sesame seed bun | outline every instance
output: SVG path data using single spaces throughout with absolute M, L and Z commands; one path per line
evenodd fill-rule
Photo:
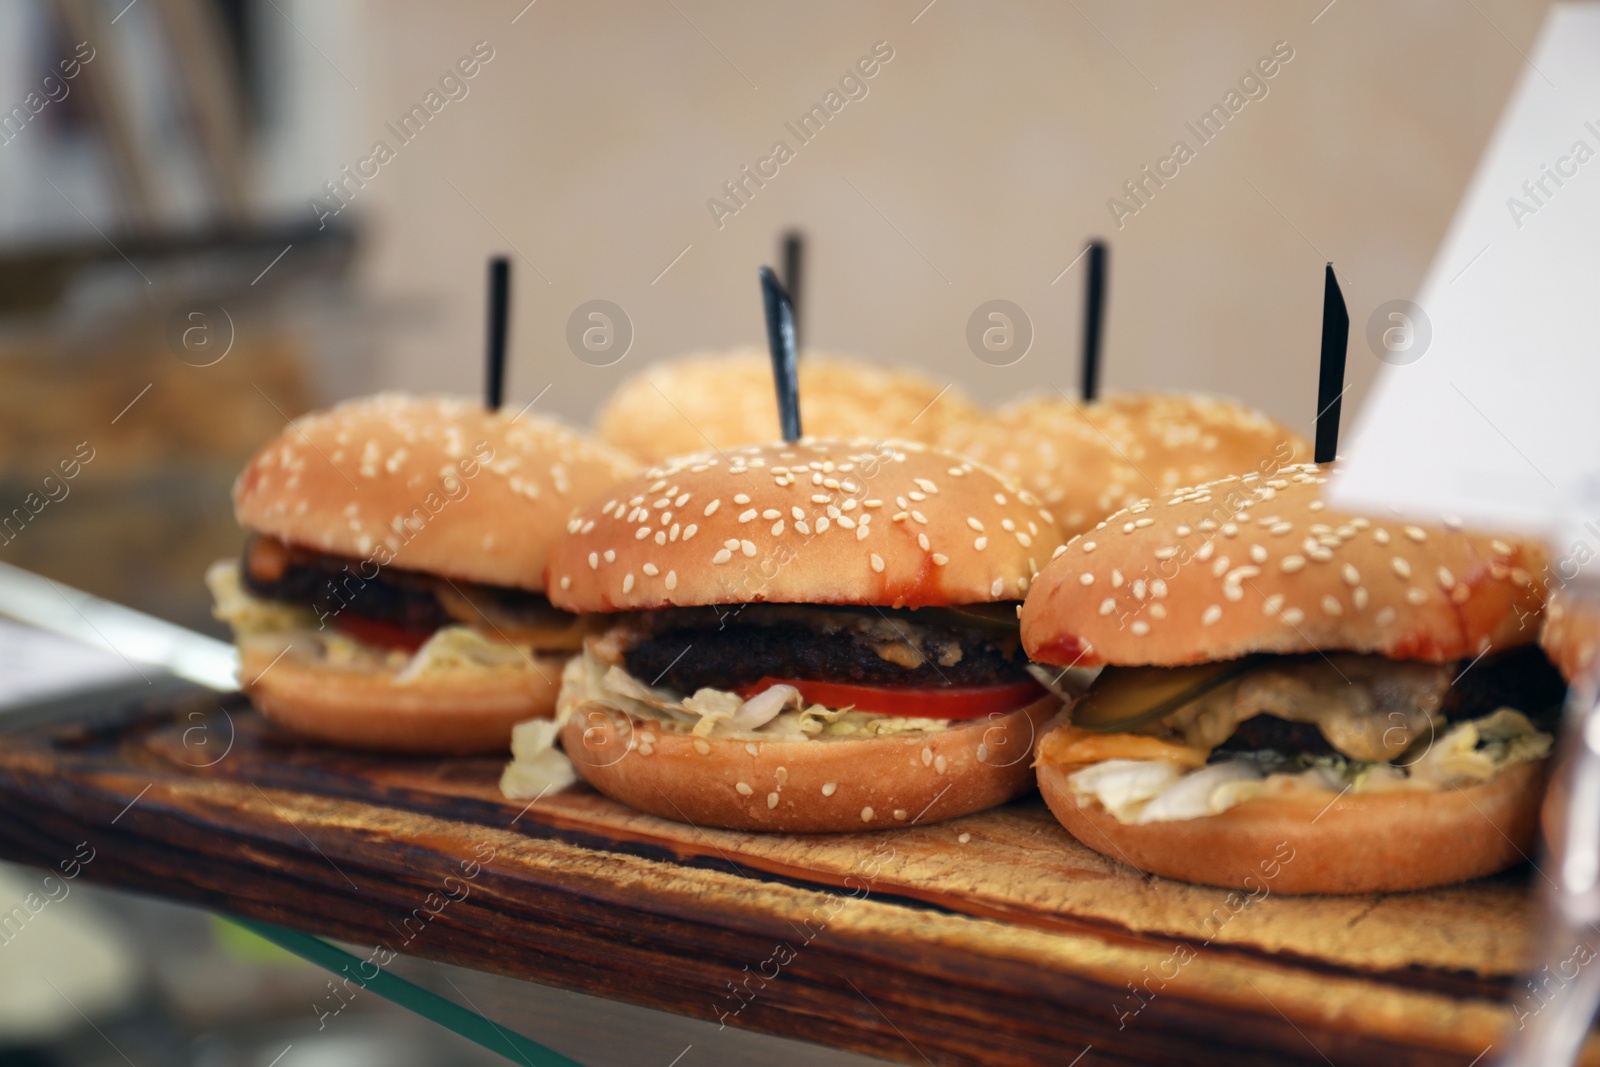
M 1068 537 L 1091 528 L 1099 519 L 1156 491 L 1153 485 L 1144 481 L 1104 434 L 1085 417 L 1081 406 L 1066 399 L 1042 397 L 1012 404 L 991 415 L 948 423 L 941 435 L 939 445 L 988 464 L 1038 497 L 1057 519 Z
M 1044 764 L 1037 767 L 1039 787 L 1049 807 L 1066 829 L 1091 848 L 1147 872 L 1189 882 L 1287 894 L 1392 892 L 1446 885 L 1494 873 L 1526 860 L 1532 850 L 1548 761 L 1515 765 L 1481 785 L 1427 792 L 1400 790 L 1342 795 L 1314 789 L 1286 789 L 1275 795 L 1254 797 L 1218 814 L 1192 819 L 1129 825 L 1121 823 L 1095 801 L 1081 806 L 1066 781 L 1081 766 Z
M 1279 468 L 1312 460 L 1312 448 L 1303 437 L 1263 413 L 1228 399 L 1192 394 L 1112 394 L 1082 408 L 1084 416 L 1110 441 L 1119 455 L 1139 473 L 1138 496 L 1149 497 L 1181 487 L 1194 486 L 1230 475 Z
M 624 381 L 603 405 L 596 418 L 596 432 L 603 441 L 649 464 L 674 456 L 771 440 L 780 427 L 769 353 L 753 347 L 718 353 L 700 353 L 649 367 Z M 947 423 L 975 417 L 978 411 L 957 388 L 907 371 L 884 367 L 863 360 L 807 350 L 799 361 L 799 386 L 805 431 L 816 436 L 878 435 L 933 443 Z
M 1541 646 L 1566 679 L 1571 682 L 1595 663 L 1597 649 L 1600 645 L 1600 615 L 1585 609 L 1569 595 L 1556 590 L 1549 598 L 1540 635 Z
M 672 732 L 593 703 L 579 705 L 563 727 L 562 744 L 580 775 L 599 791 L 638 810 L 676 821 L 737 830 L 819 833 L 882 829 L 949 819 L 994 807 L 1028 791 L 1034 782 L 1028 754 L 1041 725 L 1060 708 L 1057 700 L 1047 698 L 1006 715 L 965 721 L 939 732 L 898 734 L 868 738 L 786 741 L 703 738 Z
M 638 469 L 632 461 L 557 422 L 534 415 L 508 416 L 467 400 L 380 394 L 300 417 L 252 458 L 234 485 L 235 514 L 241 525 L 295 545 L 363 560 L 378 552 L 400 568 L 489 584 L 541 591 L 549 550 L 572 509 Z
M 449 675 L 396 684 L 396 669 L 373 666 L 362 668 L 296 656 L 293 651 L 276 660 L 277 648 L 246 643 L 241 649 L 240 678 L 254 706 L 274 724 L 299 737 L 327 744 L 366 750 L 447 755 L 508 752 L 513 725 L 532 718 L 552 718 L 565 655 L 534 654 L 528 668 L 453 672 Z
M 620 485 L 574 515 L 551 556 L 548 595 L 556 606 L 579 613 L 754 602 L 912 607 L 986 602 L 1023 597 L 1036 569 L 1063 540 L 1054 519 L 1032 496 L 971 459 L 909 442 L 807 438 L 797 443 L 753 446 L 679 458 Z
M 1470 533 L 1445 525 L 1421 527 L 1399 519 L 1350 515 L 1325 506 L 1321 496 L 1327 473 L 1315 465 L 1300 465 L 1275 472 L 1231 477 L 1132 506 L 1071 541 L 1039 574 L 1021 613 L 1023 644 L 1033 659 L 1050 664 L 1176 666 L 1259 653 L 1293 653 L 1335 649 L 1441 662 L 1528 643 L 1535 638 L 1542 597 L 1530 574 L 1543 566 L 1543 553 L 1535 545 Z

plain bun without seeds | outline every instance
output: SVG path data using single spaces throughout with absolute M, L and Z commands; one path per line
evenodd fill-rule
M 1320 497 L 1328 474 L 1313 464 L 1224 479 L 1130 507 L 1075 538 L 1040 573 L 1022 612 L 1022 637 L 1030 658 L 1057 665 L 1175 666 L 1261 653 L 1292 653 L 1334 649 L 1440 662 L 1530 643 L 1543 598 L 1532 576 L 1544 566 L 1541 550 L 1530 544 L 1470 533 L 1445 525 L 1422 527 L 1398 519 L 1349 515 L 1326 506 Z
M 971 459 L 911 442 L 806 438 L 796 443 L 753 446 L 681 457 L 617 486 L 574 515 L 550 559 L 547 594 L 556 606 L 574 612 L 605 612 L 755 602 L 911 607 L 981 603 L 1023 597 L 1037 568 L 1062 541 L 1057 524 L 1035 498 Z
M 737 830 L 817 833 L 883 829 L 942 820 L 992 808 L 1028 791 L 1035 780 L 1029 757 L 1033 742 L 1044 721 L 1060 709 L 1053 696 L 1011 713 L 955 723 L 948 730 L 853 739 L 790 741 L 697 736 L 666 731 L 594 704 L 580 706 L 562 728 L 562 745 L 582 777 L 601 792 L 636 809 L 668 819 Z
M 298 546 L 362 560 L 386 548 L 396 567 L 462 580 L 540 591 L 548 555 L 570 511 L 639 469 L 631 460 L 558 422 L 535 415 L 490 412 L 474 401 L 387 393 L 348 402 L 300 417 L 254 455 L 234 486 L 235 515 L 242 526 Z
M 357 670 L 279 655 L 275 647 L 248 643 L 241 649 L 240 676 L 250 701 L 273 723 L 298 736 L 328 744 L 374 751 L 452 755 L 505 752 L 516 723 L 553 715 L 565 656 L 534 654 L 526 671 L 484 671 L 396 684 L 394 670 Z
M 1547 767 L 1544 761 L 1513 766 L 1485 783 L 1428 793 L 1402 790 L 1339 795 L 1329 791 L 1301 790 L 1251 798 L 1220 813 L 1192 819 L 1124 825 L 1097 803 L 1080 805 L 1067 781 L 1081 766 L 1042 764 L 1037 769 L 1039 788 L 1052 812 L 1067 830 L 1090 848 L 1149 873 L 1195 883 L 1292 894 L 1397 892 L 1455 883 L 1491 874 L 1525 861 L 1535 833 Z

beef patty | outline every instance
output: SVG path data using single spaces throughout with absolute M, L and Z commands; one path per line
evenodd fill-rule
M 1555 729 L 1567 685 L 1538 645 L 1529 645 L 1484 657 L 1476 662 L 1464 660 L 1458 665 L 1456 678 L 1443 699 L 1442 711 L 1447 724 L 1485 717 L 1501 707 L 1515 708 L 1548 733 Z M 1258 714 L 1240 723 L 1231 736 L 1215 750 L 1214 759 L 1245 752 L 1273 751 L 1289 757 L 1338 755 L 1316 724 L 1290 722 L 1269 714 Z
M 311 610 L 322 621 L 330 621 L 345 613 L 386 623 L 416 634 L 429 634 L 453 622 L 473 623 L 480 612 L 502 620 L 525 621 L 528 625 L 569 626 L 576 617 L 553 607 L 543 595 L 519 589 L 449 579 L 291 545 L 257 534 L 247 543 L 241 567 L 242 583 L 253 595 Z
M 624 652 L 625 667 L 636 679 L 690 693 L 702 687 L 734 689 L 767 677 L 887 686 L 930 687 L 983 685 L 1024 680 L 1027 662 L 1014 627 L 985 626 L 965 627 L 946 614 L 931 622 L 929 611 L 794 605 L 748 605 L 723 608 L 669 609 L 644 616 Z

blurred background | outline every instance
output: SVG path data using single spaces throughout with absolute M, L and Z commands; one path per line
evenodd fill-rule
M 5 0 L 0 5 L 0 560 L 216 634 L 199 576 L 207 563 L 239 548 L 227 488 L 251 450 L 306 408 L 381 388 L 476 393 L 481 389 L 485 257 L 505 252 L 515 267 L 508 400 L 581 423 L 624 375 L 689 350 L 759 342 L 764 334 L 754 268 L 775 260 L 782 231 L 799 227 L 809 242 L 803 313 L 808 344 L 916 366 L 989 402 L 1077 381 L 1084 241 L 1098 235 L 1112 244 L 1104 379 L 1110 389 L 1202 390 L 1239 397 L 1309 433 L 1325 260 L 1336 263 L 1351 310 L 1350 396 L 1358 406 L 1380 362 L 1365 345 L 1367 319 L 1385 302 L 1413 296 L 1536 35 L 1547 5 L 1539 0 L 1300 0 L 1196 6 L 1153 2 L 909 0 L 750 5 L 720 0 L 422 2 L 418 0 Z M 0 702 L 36 694 L 41 663 L 78 678 L 123 669 L 41 649 L 36 634 L 0 629 Z M 1027 356 L 1004 368 L 977 360 L 965 340 L 969 315 L 994 298 L 1021 306 L 1035 334 Z M 579 358 L 567 338 L 574 310 L 596 299 L 622 308 L 633 342 L 615 363 Z M 98 1062 L 4 1015 L 0 1045 L 28 1045 L 9 1062 Z M 172 1013 L 182 996 L 131 964 L 111 977 L 124 1005 L 154 996 Z M 204 916 L 168 909 L 199 951 L 228 954 Z M 0 983 L 20 973 L 21 954 L 0 949 Z M 60 1032 L 79 1035 L 82 1019 L 64 1013 Z M 249 1019 L 232 1003 L 216 1019 Z

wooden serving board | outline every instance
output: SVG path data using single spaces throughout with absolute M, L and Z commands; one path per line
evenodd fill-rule
M 344 939 L 665 1010 L 909 1062 L 1000 1065 L 1072 1064 L 1486 1063 L 1518 1013 L 1538 1007 L 1524 986 L 1533 910 L 1529 868 L 1443 891 L 1341 898 L 1274 896 L 1266 870 L 1260 891 L 1247 895 L 1150 878 L 1089 851 L 1060 828 L 1035 796 L 964 820 L 848 835 L 776 836 L 699 829 L 635 813 L 580 786 L 525 807 L 499 795 L 501 760 L 385 757 L 286 744 L 239 698 L 193 693 L 75 724 L 37 724 L 0 739 L 0 856 L 54 868 L 87 839 L 95 854 L 83 877 Z

